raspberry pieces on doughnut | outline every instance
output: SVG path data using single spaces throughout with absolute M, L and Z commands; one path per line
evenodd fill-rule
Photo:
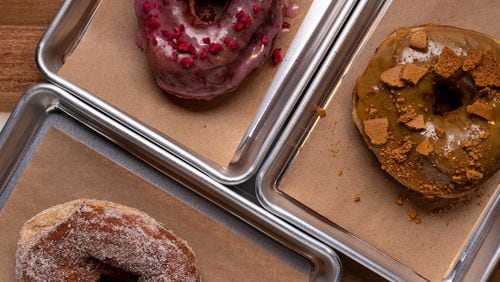
M 500 45 L 498 39 L 477 32 L 451 27 L 430 25 L 398 29 L 382 42 L 363 74 L 358 78 L 353 94 L 353 118 L 366 143 L 375 154 L 384 169 L 402 184 L 429 197 L 458 198 L 478 189 L 481 184 L 498 171 L 500 164 Z M 384 138 L 374 138 L 376 132 L 384 131 Z M 380 126 L 380 120 L 388 125 Z
M 236 89 L 246 78 L 262 65 L 271 53 L 273 41 L 282 28 L 286 0 L 198 0 L 135 0 L 135 10 L 139 27 L 137 44 L 143 49 L 151 70 L 159 86 L 167 92 L 182 98 L 207 100 Z

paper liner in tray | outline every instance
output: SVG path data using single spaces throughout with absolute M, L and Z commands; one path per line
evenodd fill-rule
M 282 257 L 277 256 L 257 242 L 223 224 L 165 192 L 73 138 L 54 128 L 50 128 L 16 185 L 0 213 L 0 254 L 0 281 L 14 281 L 16 246 L 20 229 L 24 222 L 39 212 L 51 206 L 80 198 L 93 198 L 107 200 L 137 208 L 149 214 L 188 242 L 196 254 L 204 281 L 308 281 L 308 275 L 289 262 L 284 261 Z
M 267 62 L 244 82 L 237 90 L 213 101 L 183 101 L 161 91 L 155 82 L 142 52 L 134 43 L 137 26 L 132 0 L 118 6 L 116 1 L 102 1 L 88 29 L 74 51 L 59 71 L 59 75 L 148 126 L 155 129 L 202 156 L 222 166 L 226 166 L 230 163 L 264 96 L 278 68 Z M 292 0 L 300 6 L 299 16 L 286 20 L 291 23 L 291 30 L 274 44 L 285 53 L 313 0 Z
M 429 215 L 432 209 L 447 206 L 446 201 L 432 203 L 407 190 L 394 180 L 380 168 L 378 161 L 364 143 L 351 118 L 352 91 L 357 77 L 361 74 L 383 38 L 399 27 L 432 23 L 456 26 L 474 30 L 500 37 L 500 26 L 496 24 L 500 5 L 500 1 L 394 1 L 355 60 L 335 91 L 326 109 L 326 116 L 320 119 L 287 171 L 281 180 L 278 189 L 312 210 L 430 280 L 438 280 L 444 278 L 485 211 L 485 207 L 494 193 L 500 189 L 500 173 L 494 174 L 470 200 L 457 203 L 455 207 L 435 216 Z M 409 209 L 414 209 L 422 220 L 421 224 L 410 221 L 408 215 Z M 400 196 L 406 199 L 402 205 L 395 204 L 395 199 Z M 355 201 L 355 196 L 359 195 L 359 201 Z

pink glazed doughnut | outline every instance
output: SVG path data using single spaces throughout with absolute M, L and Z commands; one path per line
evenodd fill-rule
M 224 1 L 225 5 L 218 12 L 208 4 L 219 3 L 223 0 L 197 0 L 208 5 L 201 12 L 194 0 L 135 0 L 135 10 L 139 27 L 137 42 L 138 46 L 143 49 L 151 70 L 159 86 L 167 92 L 179 97 L 188 99 L 207 100 L 234 90 L 251 74 L 262 65 L 271 53 L 273 41 L 282 28 L 284 12 L 287 8 L 287 0 L 238 0 Z

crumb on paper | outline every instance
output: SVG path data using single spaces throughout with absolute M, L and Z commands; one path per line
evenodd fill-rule
M 456 202 L 450 202 L 452 203 L 448 203 L 445 207 L 435 208 L 430 211 L 430 215 L 434 217 L 434 216 L 441 215 L 455 208 L 457 204 Z
M 408 207 L 408 214 L 409 218 L 413 220 L 417 217 L 417 213 L 416 210 L 410 207 L 409 209 Z
M 332 157 L 336 157 L 336 156 L 339 152 L 341 150 L 337 149 L 331 148 L 329 150 L 329 156 Z
M 395 204 L 400 206 L 403 205 L 404 201 L 403 197 L 401 196 L 397 196 L 394 201 Z
M 416 223 L 417 224 L 421 224 L 422 222 L 422 218 L 420 217 L 415 209 L 410 207 L 409 209 L 408 207 L 408 215 L 409 221 L 412 221 Z
M 361 197 L 360 194 L 355 194 L 354 197 L 354 202 L 360 202 L 361 201 Z
M 314 111 L 315 111 L 315 112 L 320 118 L 326 116 L 327 113 L 325 108 L 320 107 L 316 107 Z

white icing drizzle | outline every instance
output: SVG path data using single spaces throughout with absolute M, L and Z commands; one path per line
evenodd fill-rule
M 419 61 L 421 62 L 430 60 L 434 57 L 436 57 L 440 55 L 445 45 L 439 42 L 432 40 L 428 40 L 428 47 L 427 52 L 423 52 L 412 48 L 409 45 L 403 48 L 400 53 L 397 57 L 397 64 L 410 64 L 415 61 Z M 447 45 L 445 46 L 449 48 L 457 55 L 460 56 L 466 56 L 466 52 L 463 48 L 457 47 L 451 47 Z

